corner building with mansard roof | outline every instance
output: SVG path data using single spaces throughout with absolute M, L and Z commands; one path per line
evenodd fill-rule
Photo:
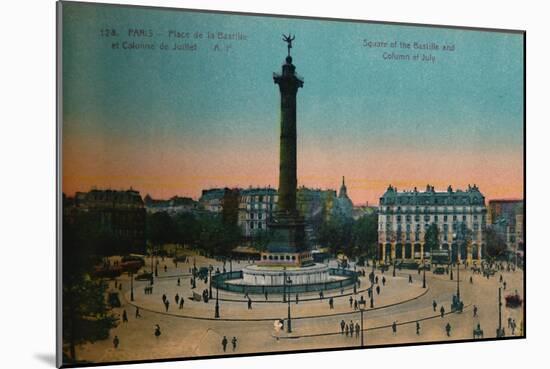
M 416 187 L 410 191 L 399 191 L 394 187 L 390 185 L 379 201 L 378 230 L 378 259 L 384 262 L 400 261 L 413 262 L 422 262 L 426 259 L 430 259 L 430 251 L 424 248 L 426 231 L 433 222 L 437 225 L 439 232 L 439 250 L 448 250 L 452 261 L 460 260 L 470 263 L 481 260 L 484 247 L 483 231 L 486 225 L 486 213 L 485 198 L 476 185 L 468 186 L 467 190 L 454 190 L 449 185 L 446 191 L 436 191 L 434 186 L 427 185 L 424 192 L 418 191 Z M 457 232 L 462 222 L 470 232 L 468 240 L 463 242 L 457 239 Z

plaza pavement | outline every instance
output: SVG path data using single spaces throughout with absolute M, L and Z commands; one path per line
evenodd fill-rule
M 224 354 L 221 343 L 224 334 L 229 342 L 234 335 L 238 340 L 236 353 L 300 350 L 360 346 L 360 338 L 341 335 L 339 322 L 344 319 L 346 323 L 360 321 L 360 313 L 349 308 L 349 297 L 354 291 L 348 287 L 342 297 L 339 290 L 325 294 L 325 300 L 320 301 L 317 294 L 301 294 L 300 298 L 313 300 L 295 303 L 294 296 L 291 305 L 293 333 L 277 332 L 274 328 L 274 318 L 287 318 L 287 305 L 280 302 L 281 296 L 270 296 L 266 304 L 264 295 L 250 295 L 253 301 L 253 309 L 248 311 L 245 296 L 219 291 L 221 320 L 213 320 L 215 299 L 205 303 L 186 299 L 183 309 L 179 310 L 174 300 L 175 293 L 186 298 L 191 295 L 189 269 L 193 264 L 178 263 L 177 269 L 169 258 L 159 264 L 159 277 L 155 278 L 152 295 L 144 295 L 143 288 L 147 282 L 134 282 L 134 302 L 130 302 L 128 276 L 122 276 L 119 280 L 123 286 L 122 307 L 113 311 L 120 315 L 125 308 L 130 322 L 120 324 L 112 331 L 109 339 L 79 346 L 77 350 L 78 359 L 99 362 L 157 359 L 220 355 Z M 506 327 L 508 317 L 514 318 L 517 324 L 516 335 L 521 335 L 522 309 L 510 309 L 505 306 L 504 297 L 515 290 L 523 297 L 523 271 L 498 273 L 489 279 L 462 268 L 460 290 L 466 309 L 461 313 L 451 313 L 450 302 L 456 290 L 456 269 L 453 282 L 448 275 L 434 275 L 430 272 L 426 272 L 427 290 L 421 287 L 422 276 L 413 271 L 399 270 L 394 278 L 391 271 L 385 271 L 386 286 L 382 286 L 380 295 L 375 295 L 375 309 L 370 311 L 367 293 L 358 291 L 357 298 L 362 294 L 367 301 L 367 309 L 364 313 L 364 340 L 366 346 L 471 339 L 473 330 L 479 321 L 486 337 L 495 337 L 498 320 L 498 300 L 499 274 L 503 275 L 508 287 L 503 293 L 502 321 L 508 337 L 512 331 Z M 222 268 L 221 263 L 201 257 L 196 257 L 196 267 L 212 265 Z M 170 300 L 169 310 L 166 314 L 161 297 L 164 292 Z M 330 311 L 326 297 L 334 295 L 334 309 Z M 116 334 L 120 340 L 120 346 L 115 350 L 111 341 Z M 197 293 L 209 286 L 197 279 Z M 161 337 L 155 337 L 153 333 L 156 323 L 161 327 Z M 442 303 L 447 314 L 442 319 L 438 312 Z M 451 336 L 447 337 L 444 327 L 448 322 L 451 326 Z M 233 262 L 233 270 L 237 270 L 247 264 Z M 396 335 L 392 333 L 391 325 L 395 320 L 398 324 Z M 135 318 L 135 306 L 140 306 L 141 318 Z M 361 277 L 361 291 L 370 284 Z M 478 306 L 478 317 L 473 318 L 473 304 Z M 421 324 L 420 336 L 416 334 L 416 320 Z M 432 300 L 437 300 L 438 306 L 435 313 L 432 307 Z M 225 355 L 233 353 L 230 342 Z M 413 276 L 413 284 L 408 283 L 408 274 Z M 180 288 L 176 282 L 179 274 L 181 282 Z M 380 286 L 382 274 L 377 270 Z M 474 284 L 468 283 L 472 275 Z M 169 268 L 165 274 L 164 263 Z

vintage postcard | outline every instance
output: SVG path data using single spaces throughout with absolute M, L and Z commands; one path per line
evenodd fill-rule
M 83 3 L 62 2 L 58 4 L 59 260 L 58 365 L 67 366 L 359 348 L 525 337 L 525 242 L 524 31 L 483 29 Z

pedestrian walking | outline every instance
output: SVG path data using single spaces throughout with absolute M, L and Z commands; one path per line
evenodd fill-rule
M 157 324 L 155 327 L 154 335 L 158 338 L 161 334 L 160 326 Z
M 413 275 L 409 274 L 408 281 L 409 283 L 413 283 L 412 276 Z
M 324 297 L 323 291 L 320 291 L 319 294 L 319 298 L 321 299 L 325 298 Z
M 224 352 L 226 352 L 226 348 L 228 343 L 228 341 L 226 337 L 227 336 L 223 336 L 223 338 L 221 342 L 222 346 Z
M 511 323 L 512 335 L 515 335 L 516 323 L 514 318 Z
M 449 322 L 448 322 L 445 328 L 447 336 L 450 337 L 451 330 L 451 326 Z
M 506 289 L 507 284 L 505 280 L 503 283 L 503 289 L 506 290 Z
M 356 338 L 359 337 L 361 327 L 360 329 L 360 327 L 359 323 L 356 323 L 355 326 Z
M 511 328 L 512 319 L 510 316 L 507 321 L 508 323 L 508 328 Z
M 236 350 L 237 344 L 237 338 L 234 336 L 231 341 L 232 345 L 232 351 L 234 352 Z
M 180 286 L 180 279 L 178 276 L 177 282 L 177 286 Z
M 298 305 L 299 299 L 299 297 L 297 293 L 295 296 L 296 305 L 297 303 Z
M 179 309 L 183 309 L 184 303 L 184 298 L 182 298 L 184 297 L 180 298 L 179 305 Z
M 474 305 L 473 310 L 473 316 L 476 317 L 477 317 L 477 315 L 478 309 L 476 305 Z
M 179 302 L 179 298 L 180 300 L 179 294 L 176 294 L 175 297 L 175 301 L 177 305 Z
M 163 294 L 162 296 L 162 300 L 164 303 L 167 299 L 166 294 Z
M 170 304 L 168 300 L 165 301 L 165 307 L 167 313 L 169 308 L 169 304 Z
M 117 349 L 119 345 L 120 342 L 118 336 L 115 335 L 115 336 L 113 340 L 113 345 L 115 349 Z
M 350 308 L 352 308 L 353 304 L 353 299 L 350 295 L 349 302 Z
M 445 310 L 443 306 L 441 306 L 440 310 L 441 318 L 443 318 L 445 313 Z
M 503 282 L 503 278 L 502 274 L 500 274 L 499 281 L 501 284 Z
M 348 336 L 349 334 L 349 327 L 346 323 L 345 325 L 345 335 Z
M 249 297 L 248 299 L 248 304 L 247 302 L 248 306 L 248 309 L 252 309 L 252 301 Z
M 354 302 L 354 310 L 357 310 L 358 308 L 358 302 L 356 299 Z
M 341 330 L 341 334 L 343 335 L 345 327 L 345 325 L 346 325 L 344 320 L 341 320 L 340 324 Z
M 137 318 L 141 317 L 139 309 L 139 307 L 136 307 L 135 316 L 135 318 Z
M 334 301 L 332 297 L 329 299 L 329 307 L 330 309 L 334 309 Z
M 379 283 L 379 279 L 377 275 L 375 278 L 375 283 L 378 284 Z
M 167 272 L 167 267 L 168 266 L 164 265 L 164 272 Z
M 434 313 L 435 312 L 437 307 L 437 303 L 434 299 L 432 304 L 433 308 Z
M 392 324 L 392 333 L 395 337 L 397 330 L 397 325 L 395 320 Z
M 420 325 L 418 321 L 416 323 L 416 335 L 419 335 L 420 333 Z
M 354 324 L 352 321 L 349 326 L 350 328 L 350 336 L 353 337 L 354 333 Z
M 470 284 L 473 284 L 473 278 L 471 275 L 469 279 Z
M 128 321 L 127 313 L 126 310 L 123 310 L 122 317 L 123 323 L 127 323 Z
M 377 285 L 376 288 L 377 295 L 381 294 L 380 293 L 380 287 L 381 286 Z
M 268 293 L 269 292 L 265 291 L 264 295 L 265 297 L 266 302 L 268 299 Z
M 382 277 L 382 285 L 385 286 L 386 280 L 386 278 L 384 277 Z

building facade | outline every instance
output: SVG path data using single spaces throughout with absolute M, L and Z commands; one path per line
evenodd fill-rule
M 242 228 L 242 233 L 245 238 L 252 238 L 256 232 L 267 231 L 267 224 L 277 207 L 277 202 L 278 198 L 276 189 L 268 187 L 262 188 L 249 188 L 241 191 L 239 200 L 238 213 L 238 225 Z
M 516 252 L 524 251 L 524 200 L 519 200 L 502 199 L 498 200 L 490 200 L 488 206 L 488 223 L 491 224 L 498 234 L 504 239 L 509 251 Z
M 64 209 L 64 213 L 71 214 L 75 217 L 79 214 L 88 214 L 95 223 L 98 231 L 106 232 L 114 237 L 121 248 L 128 252 L 144 252 L 146 243 L 145 227 L 146 217 L 146 211 L 144 203 L 139 192 L 133 189 L 125 190 L 113 190 L 109 189 L 103 190 L 93 189 L 88 192 L 77 192 L 72 200 L 66 202 L 68 206 Z
M 151 213 L 162 212 L 166 212 L 170 214 L 188 213 L 196 211 L 199 207 L 199 203 L 191 198 L 187 197 L 174 196 L 167 200 L 157 199 L 153 199 L 148 193 L 144 198 L 144 202 L 147 212 Z
M 430 257 L 430 251 L 424 249 L 426 232 L 431 224 L 436 224 L 439 231 L 439 250 L 448 250 L 451 260 L 465 260 L 469 262 L 481 259 L 484 246 L 483 231 L 487 223 L 486 215 L 485 198 L 476 185 L 470 186 L 465 191 L 459 190 L 454 191 L 450 185 L 446 191 L 436 191 L 433 186 L 428 185 L 423 193 L 415 188 L 411 191 L 404 191 L 400 192 L 391 185 L 380 199 L 378 213 L 378 234 L 379 246 L 378 253 L 379 259 L 385 262 L 394 260 L 421 261 Z M 463 222 L 470 233 L 467 241 L 460 241 L 457 237 L 457 231 Z

